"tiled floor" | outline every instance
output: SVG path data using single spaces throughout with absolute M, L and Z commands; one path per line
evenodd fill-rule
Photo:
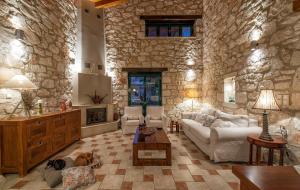
M 132 144 L 133 136 L 123 136 L 121 131 L 114 132 L 83 139 L 83 140 L 73 145 L 57 155 L 55 157 L 66 156 L 75 157 L 81 152 L 86 152 L 94 150 L 96 155 L 99 156 L 104 164 L 101 168 L 95 169 L 97 182 L 93 185 L 81 188 L 90 190 L 99 189 L 144 190 L 164 189 L 193 190 L 237 190 L 239 185 L 239 180 L 231 173 L 231 164 L 215 164 L 208 160 L 206 156 L 183 134 L 168 134 L 172 145 L 172 166 L 165 166 L 161 167 L 157 166 L 136 167 L 132 166 Z M 0 183 L 5 180 L 5 183 L 0 184 L 3 189 L 26 189 L 30 190 L 41 189 L 49 189 L 45 181 L 43 181 L 39 171 L 45 166 L 45 163 L 36 168 L 23 178 L 19 178 L 16 174 L 10 175 L 6 175 L 4 180 L 0 177 Z M 161 152 L 143 152 L 141 156 L 149 157 L 153 156 L 162 156 Z M 55 189 L 62 189 L 61 185 Z

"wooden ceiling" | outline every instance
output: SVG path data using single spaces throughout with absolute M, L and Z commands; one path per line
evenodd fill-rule
M 127 1 L 129 0 L 89 0 L 95 3 L 95 7 L 100 9 L 101 8 L 108 8 L 119 5 L 123 3 L 129 2 Z

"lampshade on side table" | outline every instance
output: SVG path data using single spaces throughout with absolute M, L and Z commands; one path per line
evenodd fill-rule
M 268 114 L 266 110 L 274 110 L 279 111 L 280 109 L 277 103 L 272 90 L 261 90 L 258 100 L 256 102 L 253 107 L 255 109 L 262 109 L 264 110 L 263 117 L 263 130 L 259 137 L 261 139 L 268 141 L 273 141 L 273 140 L 270 134 L 269 135 L 268 122 Z
M 13 77 L 5 83 L 4 83 L 2 87 L 12 89 L 19 90 L 21 94 L 21 101 L 15 106 L 14 110 L 10 113 L 9 114 L 10 116 L 8 117 L 12 117 L 15 113 L 21 104 L 22 102 L 23 104 L 24 110 L 27 116 L 30 117 L 30 111 L 25 105 L 26 98 L 29 96 L 28 90 L 32 90 L 37 89 L 37 86 L 30 81 L 26 76 L 22 75 L 16 75 Z

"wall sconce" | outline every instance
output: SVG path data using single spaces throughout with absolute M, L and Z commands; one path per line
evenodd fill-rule
M 251 50 L 254 51 L 258 48 L 259 44 L 258 41 L 251 41 Z
M 24 35 L 25 37 L 24 31 L 20 29 L 16 29 L 15 31 L 15 35 L 16 39 L 20 40 L 24 40 Z
M 196 78 L 196 74 L 194 70 L 193 69 L 189 69 L 186 73 L 186 78 L 185 76 L 186 81 L 190 82 L 195 80 Z
M 9 18 L 10 21 L 14 28 L 15 28 L 19 29 L 23 27 L 22 23 L 22 19 L 21 21 L 20 17 L 16 16 L 13 16 Z
M 24 49 L 24 45 L 17 39 L 15 39 L 10 42 L 11 52 L 10 50 L 11 55 L 18 59 L 21 59 L 24 55 L 25 53 Z

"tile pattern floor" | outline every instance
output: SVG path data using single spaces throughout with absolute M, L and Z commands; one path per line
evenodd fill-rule
M 54 157 L 70 156 L 74 159 L 80 152 L 86 152 L 94 150 L 96 155 L 99 156 L 103 163 L 101 168 L 95 169 L 96 183 L 92 185 L 80 188 L 91 190 L 106 189 L 135 190 L 163 190 L 167 189 L 188 190 L 239 190 L 239 180 L 232 174 L 231 169 L 232 164 L 216 164 L 212 162 L 182 133 L 178 134 L 174 133 L 168 135 L 172 145 L 172 166 L 152 166 L 136 167 L 132 166 L 132 146 L 133 136 L 123 136 L 120 130 L 113 132 L 83 139 L 69 147 Z M 0 183 L 6 181 L 0 185 L 3 189 L 26 189 L 30 190 L 41 189 L 45 190 L 49 188 L 44 180 L 43 181 L 39 171 L 45 166 L 45 162 L 30 172 L 26 177 L 20 178 L 15 174 L 5 175 L 5 179 L 0 179 Z M 145 151 L 141 156 L 150 157 L 162 156 L 162 152 L 149 152 Z M 55 189 L 63 189 L 61 185 Z

